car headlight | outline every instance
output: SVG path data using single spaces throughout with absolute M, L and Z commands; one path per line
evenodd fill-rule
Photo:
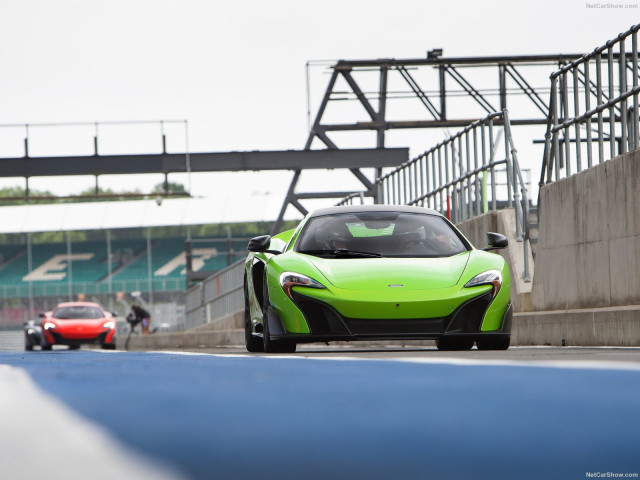
M 56 324 L 55 324 L 51 322 L 46 322 L 43 324 L 43 328 L 46 330 L 53 329 L 57 328 Z
M 502 284 L 502 275 L 500 271 L 496 270 L 490 270 L 479 274 L 473 277 L 470 281 L 465 284 L 465 287 L 472 287 L 484 285 L 493 285 L 493 297 L 496 296 Z
M 280 283 L 283 289 L 287 296 L 293 300 L 291 293 L 291 288 L 294 286 L 299 286 L 311 288 L 322 289 L 326 288 L 322 284 L 311 278 L 307 276 L 300 274 L 292 272 L 285 272 L 280 275 Z
M 112 329 L 116 328 L 115 327 L 115 323 L 112 321 L 108 321 L 103 324 L 103 328 Z

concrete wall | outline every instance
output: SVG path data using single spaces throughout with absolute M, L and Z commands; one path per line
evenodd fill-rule
M 540 194 L 540 228 L 532 295 L 533 310 L 548 311 L 634 305 L 640 305 L 640 151 L 637 150 L 542 188 Z
M 532 282 L 524 282 L 524 253 L 523 242 L 516 242 L 515 209 L 506 209 L 505 210 L 495 211 L 461 222 L 457 226 L 469 241 L 477 248 L 484 248 L 488 245 L 486 233 L 491 232 L 501 233 L 509 239 L 509 248 L 494 251 L 504 257 L 508 264 L 510 269 L 512 291 L 511 300 L 515 312 L 531 311 L 531 298 Z M 530 247 L 528 252 L 530 276 L 533 276 L 534 265 Z
M 150 335 L 132 335 L 129 344 L 129 350 L 157 350 L 210 348 L 218 346 L 239 345 L 244 345 L 244 311 L 238 311 L 215 320 L 214 322 L 205 324 L 185 332 L 163 333 L 158 333 Z M 124 349 L 127 336 L 119 336 L 116 341 L 117 349 Z
M 511 345 L 598 346 L 640 346 L 640 306 L 629 306 L 627 307 L 612 307 L 592 309 L 576 309 L 564 311 L 554 311 L 519 313 L 514 315 L 511 341 Z

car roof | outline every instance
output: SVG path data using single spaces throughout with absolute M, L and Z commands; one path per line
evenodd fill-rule
M 328 215 L 341 214 L 369 212 L 388 212 L 415 213 L 441 216 L 441 214 L 435 210 L 428 208 L 414 206 L 398 205 L 346 205 L 344 206 L 337 206 L 319 209 L 310 213 L 310 217 L 324 216 Z
M 80 306 L 91 307 L 96 307 L 102 310 L 102 308 L 100 304 L 93 302 L 85 302 L 78 301 L 74 302 L 65 302 L 57 304 L 55 308 L 68 307 L 76 307 Z

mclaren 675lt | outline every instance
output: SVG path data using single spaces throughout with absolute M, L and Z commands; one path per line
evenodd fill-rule
M 426 208 L 401 206 L 361 205 L 325 208 L 308 214 L 296 228 L 272 237 L 267 235 L 257 237 L 249 241 L 244 280 L 246 349 L 251 352 L 294 352 L 298 343 L 387 339 L 407 340 L 434 339 L 439 350 L 468 350 L 476 344 L 478 349 L 505 349 L 509 348 L 512 316 L 509 268 L 503 257 L 490 251 L 507 247 L 507 239 L 498 233 L 487 233 L 489 246 L 483 250 L 476 249 L 441 213 Z

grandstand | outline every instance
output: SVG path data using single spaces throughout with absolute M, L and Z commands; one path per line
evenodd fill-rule
M 190 204 L 182 199 L 165 201 L 169 206 L 160 216 L 155 201 L 121 202 L 103 202 L 111 205 L 93 204 L 92 212 L 109 212 L 91 216 L 77 215 L 77 209 L 87 212 L 88 204 L 39 205 L 2 208 L 8 220 L 0 228 L 0 293 L 2 297 L 0 308 L 0 328 L 14 327 L 61 302 L 81 298 L 100 302 L 123 317 L 132 302 L 143 303 L 156 311 L 179 311 L 184 304 L 186 273 L 185 240 L 192 240 L 192 271 L 215 272 L 246 256 L 247 237 L 231 238 L 229 228 L 226 236 L 202 238 L 191 234 L 191 228 L 204 225 L 217 225 L 211 220 L 217 220 L 215 211 L 196 202 Z M 42 242 L 42 232 L 63 232 L 56 241 Z M 181 318 L 164 318 L 162 322 L 179 323 Z M 148 213 L 133 216 L 129 213 L 134 203 L 135 211 Z M 238 220 L 246 223 L 248 219 L 240 215 Z M 166 304 L 176 306 L 166 310 Z M 201 213 L 193 212 L 192 205 Z M 255 222 L 265 221 L 256 217 Z
M 27 245 L 0 245 L 0 290 L 5 298 L 28 296 L 30 285 L 35 296 L 66 295 L 71 282 L 73 294 L 96 294 L 109 293 L 109 281 L 113 291 L 147 291 L 149 280 L 157 291 L 184 290 L 186 273 L 185 238 L 164 238 L 151 241 L 149 250 L 146 239 L 111 241 L 111 263 L 108 258 L 108 250 L 105 242 L 75 242 L 70 245 L 70 253 L 66 243 L 33 244 L 32 249 L 32 268 L 29 272 Z M 227 238 L 206 239 L 206 247 L 192 249 L 193 271 L 207 270 L 215 271 L 226 267 L 230 261 L 234 261 L 245 255 L 246 242 L 239 240 L 229 242 Z

